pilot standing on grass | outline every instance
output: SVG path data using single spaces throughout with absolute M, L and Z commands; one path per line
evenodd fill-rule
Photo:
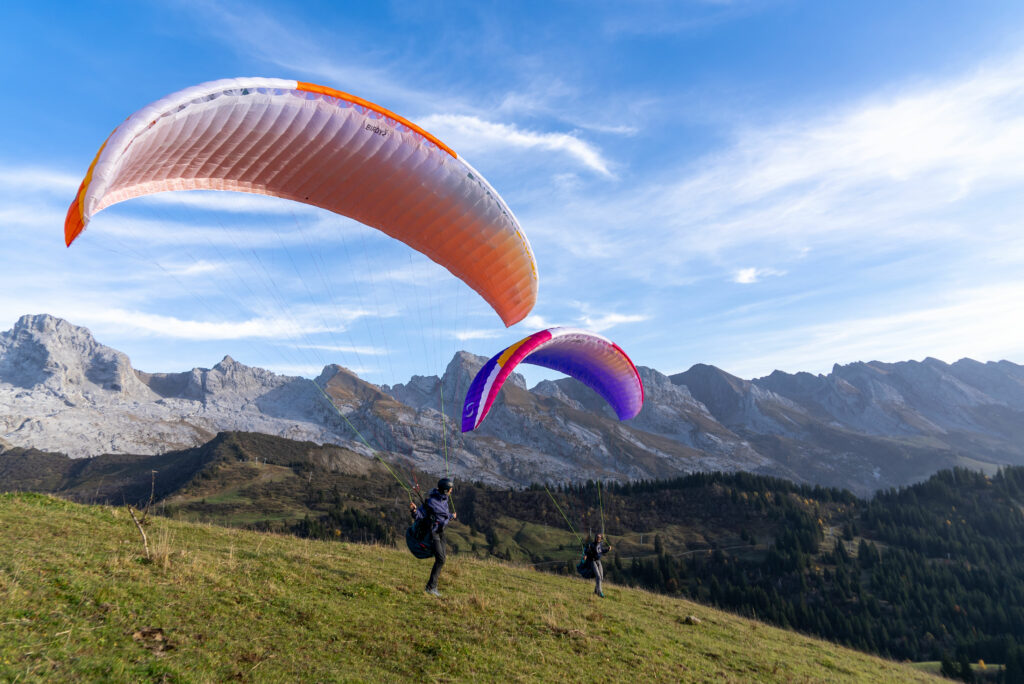
M 452 512 L 449 505 L 453 484 L 452 480 L 446 477 L 439 480 L 436 488 L 430 492 L 422 508 L 422 512 L 430 526 L 430 534 L 434 559 L 434 563 L 425 589 L 426 593 L 440 597 L 437 587 L 439 575 L 446 561 L 446 548 L 444 534 L 445 529 L 449 522 L 457 517 L 456 513 Z M 415 504 L 410 504 L 411 512 L 415 514 L 416 508 Z
M 603 577 L 603 566 L 601 557 L 611 549 L 610 545 L 605 544 L 601 533 L 597 533 L 594 538 L 593 542 L 587 544 L 585 548 L 584 562 L 592 569 L 595 585 L 594 593 L 600 597 L 604 598 L 602 587 Z

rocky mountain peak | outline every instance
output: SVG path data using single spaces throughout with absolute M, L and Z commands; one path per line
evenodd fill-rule
M 671 381 L 678 385 L 685 385 L 693 397 L 705 405 L 717 419 L 727 425 L 734 422 L 742 421 L 751 406 L 750 395 L 751 382 L 732 375 L 714 366 L 703 364 L 695 364 L 685 372 L 670 376 Z
M 1024 366 L 1005 361 L 983 363 L 965 358 L 957 361 L 948 368 L 949 373 L 963 382 L 975 387 L 982 388 L 1005 405 L 1016 406 L 1024 404 Z
M 323 369 L 320 375 L 316 378 L 315 382 L 322 387 L 326 386 L 327 382 L 332 378 L 340 373 L 354 375 L 351 371 L 337 364 L 328 364 Z
M 315 382 L 334 400 L 335 404 L 353 408 L 364 402 L 377 402 L 383 400 L 390 400 L 390 396 L 380 388 L 363 380 L 355 372 L 336 364 L 327 365 Z
M 100 346 L 87 328 L 76 326 L 62 319 L 46 314 L 28 315 L 20 317 L 11 330 L 0 334 L 0 343 L 8 353 L 21 348 L 38 345 L 45 349 L 48 355 L 66 351 L 87 354 L 93 354 Z
M 236 361 L 229 355 L 225 355 L 223 359 L 213 367 L 216 370 L 226 373 L 235 370 L 247 368 L 245 365 Z
M 62 319 L 45 314 L 22 316 L 10 331 L 0 334 L 0 381 L 26 389 L 43 388 L 73 404 L 90 393 L 112 393 L 137 399 L 151 399 L 154 395 L 137 379 L 127 355 L 98 343 L 88 329 L 74 325 Z
M 227 394 L 232 394 L 250 399 L 296 379 L 288 376 L 281 376 L 262 368 L 252 367 L 236 361 L 231 356 L 226 356 L 211 369 L 193 369 L 192 373 L 201 383 L 204 395 L 220 397 Z
M 57 317 L 48 313 L 27 313 L 16 320 L 13 327 L 9 332 L 16 334 L 25 331 L 33 330 L 40 333 L 53 332 L 60 329 L 73 333 L 83 333 L 91 339 L 92 335 L 87 328 L 80 328 L 69 323 L 65 319 Z
M 473 379 L 488 359 L 465 351 L 458 351 L 446 367 L 443 377 L 414 375 L 407 383 L 400 383 L 393 386 L 384 385 L 381 389 L 406 405 L 419 409 L 428 408 L 439 409 L 441 400 L 441 394 L 443 389 L 446 412 L 456 405 L 456 416 L 461 408 L 461 403 Z M 513 372 L 506 381 L 506 385 L 526 390 L 527 386 L 525 379 L 521 374 Z
M 585 410 L 584 405 L 575 399 L 570 395 L 577 393 L 577 389 L 589 390 L 580 383 L 572 383 L 565 380 L 551 381 L 553 380 L 543 380 L 536 385 L 532 390 L 535 394 L 552 398 L 561 402 L 578 410 Z
M 445 376 L 465 370 L 470 376 L 475 375 L 488 359 L 484 357 L 464 351 L 457 351 L 446 367 Z

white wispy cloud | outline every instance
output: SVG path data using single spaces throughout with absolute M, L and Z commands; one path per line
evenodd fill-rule
M 40 203 L 32 199 L 26 200 L 0 208 L 0 225 L 32 228 L 51 229 L 55 240 L 63 244 L 64 235 L 63 230 L 66 208 L 62 211 L 50 205 Z
M 224 270 L 226 268 L 225 264 L 212 262 L 205 260 L 200 260 L 193 263 L 173 264 L 164 264 L 163 268 L 171 275 L 183 277 L 206 275 Z
M 598 104 L 581 99 L 578 89 L 570 86 L 548 72 L 537 73 L 535 68 L 527 68 L 531 75 L 526 77 L 526 84 L 518 89 L 504 94 L 499 105 L 489 112 L 489 118 L 506 119 L 528 117 L 549 118 L 567 123 L 573 129 L 595 132 L 601 134 L 627 137 L 636 135 L 640 129 L 635 123 L 623 123 L 622 112 L 625 105 L 610 104 L 614 95 L 606 94 Z
M 504 331 L 497 329 L 478 329 L 472 330 L 457 331 L 453 333 L 454 338 L 460 341 L 492 339 L 498 338 L 504 336 Z
M 567 327 L 580 328 L 595 332 L 602 332 L 620 325 L 641 322 L 649 320 L 650 316 L 646 314 L 625 314 L 614 312 L 592 313 L 592 306 L 576 302 L 575 306 L 581 313 L 569 316 L 564 316 L 563 320 L 557 322 L 542 315 L 532 314 L 526 317 L 521 324 L 531 332 L 556 327 Z
M 788 371 L 828 372 L 834 363 L 877 360 L 896 361 L 931 356 L 950 362 L 966 357 L 978 359 L 1019 359 L 1024 353 L 1024 284 L 1011 282 L 984 287 L 960 290 L 944 295 L 943 301 L 932 306 L 910 306 L 891 314 L 840 317 L 821 323 L 761 332 L 747 330 L 739 342 L 725 341 L 722 356 L 713 362 L 731 372 L 745 378 L 765 375 L 776 369 Z
M 1016 58 L 996 67 L 981 70 L 950 82 L 912 89 L 895 96 L 863 102 L 829 115 L 743 131 L 732 148 L 699 162 L 700 171 L 671 188 L 669 200 L 663 207 L 666 213 L 685 210 L 685 220 L 674 224 L 702 223 L 710 237 L 700 243 L 717 247 L 770 236 L 800 236 L 873 231 L 876 235 L 905 236 L 908 217 L 920 225 L 939 209 L 992 189 L 1024 179 L 1024 58 Z
M 328 345 L 307 345 L 301 344 L 295 346 L 300 349 L 306 349 L 344 353 L 351 353 L 359 355 L 375 356 L 386 355 L 391 351 L 376 347 L 364 346 Z
M 613 124 L 605 124 L 593 122 L 577 122 L 577 125 L 581 128 L 601 133 L 611 134 L 629 137 L 635 136 L 639 132 L 639 128 L 633 125 Z
M 588 314 L 581 316 L 579 320 L 583 327 L 594 332 L 602 332 L 617 326 L 625 324 L 643 322 L 649 320 L 650 316 L 642 314 L 632 314 L 606 313 L 597 316 Z
M 737 270 L 733 275 L 733 282 L 741 284 L 750 284 L 758 282 L 762 278 L 768 276 L 778 276 L 785 275 L 786 271 L 768 268 L 749 267 Z
M 22 192 L 27 190 L 66 196 L 68 206 L 74 198 L 74 194 L 82 180 L 81 176 L 42 167 L 7 164 L 0 164 L 0 192 L 11 190 Z
M 257 339 L 286 342 L 286 346 L 295 349 L 331 349 L 327 345 L 321 347 L 311 338 L 316 335 L 342 333 L 356 320 L 377 318 L 379 313 L 362 310 L 333 308 L 325 318 L 323 309 L 307 304 L 290 303 L 287 309 L 275 307 L 258 315 L 239 314 L 238 319 L 229 319 L 226 314 L 210 309 L 208 318 L 186 317 L 176 314 L 166 314 L 142 308 L 151 302 L 141 301 L 132 293 L 121 294 L 115 289 L 106 292 L 92 287 L 88 293 L 69 296 L 55 286 L 47 290 L 19 297 L 17 301 L 0 301 L 0 320 L 6 317 L 12 320 L 25 313 L 48 313 L 111 335 L 127 337 L 148 336 L 165 339 L 202 341 Z M 207 308 L 198 302 L 182 297 L 186 311 L 199 311 Z
M 805 113 L 774 124 L 751 123 L 733 134 L 731 143 L 720 150 L 618 190 L 566 187 L 567 193 L 531 214 L 520 212 L 538 243 L 543 239 L 554 254 L 565 253 L 580 261 L 603 262 L 621 276 L 647 282 L 673 282 L 690 274 L 681 266 L 698 261 L 728 263 L 721 255 L 739 251 L 770 262 L 763 267 L 780 271 L 812 250 L 849 253 L 901 249 L 927 243 L 948 243 L 993 233 L 997 226 L 1019 222 L 1019 202 L 1012 190 L 1024 184 L 1024 56 L 1019 55 L 946 81 L 888 90 L 887 94 L 843 105 L 829 112 Z M 979 223 L 975 209 L 983 209 L 989 219 Z
M 593 171 L 608 177 L 612 176 L 609 163 L 595 146 L 569 133 L 553 133 L 524 130 L 515 125 L 488 121 L 476 116 L 455 114 L 435 114 L 422 118 L 421 125 L 449 142 L 453 148 L 464 152 L 479 153 L 505 149 L 534 149 L 564 154 Z
M 524 318 L 520 325 L 523 326 L 531 332 L 535 332 L 541 330 L 562 325 L 563 324 L 555 323 L 540 315 L 536 314 L 531 314 Z
M 298 325 L 294 317 L 260 317 L 237 321 L 210 321 L 188 320 L 175 317 L 139 311 L 133 311 L 113 308 L 93 311 L 80 317 L 89 324 L 103 324 L 108 330 L 115 329 L 151 334 L 170 339 L 207 340 L 234 340 L 248 338 L 294 339 L 326 330 L 323 326 L 308 320 Z

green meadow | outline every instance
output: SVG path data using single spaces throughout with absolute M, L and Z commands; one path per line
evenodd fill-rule
M 608 586 L 605 599 L 596 598 L 588 581 L 542 573 L 530 568 L 462 555 L 451 558 L 442 576 L 440 600 L 422 592 L 431 561 L 418 561 L 403 549 L 296 538 L 156 517 L 146 519 L 147 559 L 140 534 L 125 508 L 81 505 L 39 494 L 2 494 L 0 506 L 0 681 L 218 682 L 449 681 L 694 681 L 698 682 L 935 681 L 928 673 L 699 605 L 634 589 Z

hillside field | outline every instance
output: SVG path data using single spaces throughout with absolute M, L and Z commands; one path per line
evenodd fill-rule
M 481 680 L 544 681 L 935 681 L 918 670 L 684 601 L 633 589 L 610 587 L 604 601 L 592 595 L 590 583 L 482 559 L 453 557 L 442 576 L 441 600 L 421 592 L 430 564 L 394 548 L 294 538 L 151 517 L 145 526 L 153 559 L 145 560 L 140 535 L 124 507 L 79 505 L 41 494 L 2 494 L 0 504 L 0 680 L 25 682 L 62 680 L 199 682 L 218 681 L 458 681 Z

